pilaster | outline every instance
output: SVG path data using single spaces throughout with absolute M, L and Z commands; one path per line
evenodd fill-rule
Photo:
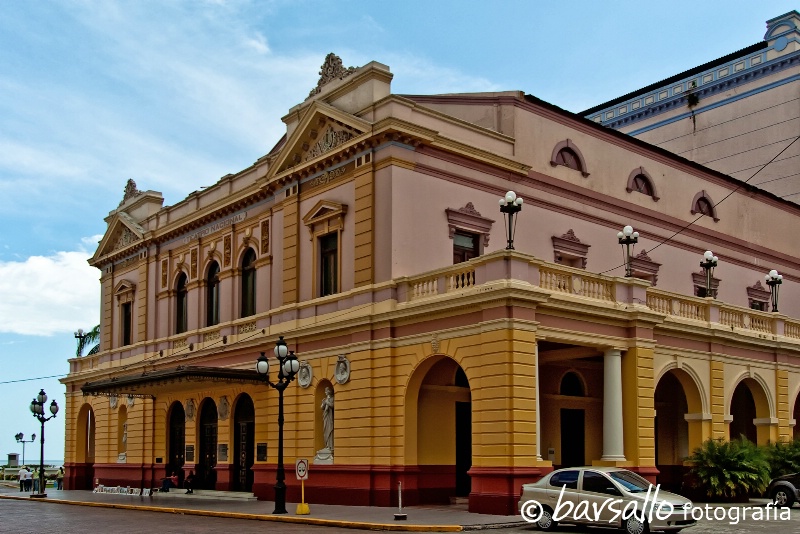
M 725 421 L 724 410 L 725 410 L 724 399 L 724 363 L 719 361 L 710 361 L 711 397 L 711 413 L 712 417 L 711 432 L 711 437 L 715 439 L 722 438 L 728 440 L 728 421 Z

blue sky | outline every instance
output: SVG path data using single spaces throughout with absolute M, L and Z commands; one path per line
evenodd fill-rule
M 445 1 L 174 1 L 98 2 L 68 1 L 4 2 L 0 26 L 0 404 L 0 464 L 9 452 L 21 452 L 12 435 L 41 432 L 28 410 L 29 401 L 42 387 L 63 406 L 64 389 L 55 378 L 18 381 L 66 373 L 75 345 L 73 331 L 99 324 L 99 273 L 85 263 L 105 229 L 104 217 L 119 204 L 127 178 L 133 178 L 140 189 L 162 191 L 166 205 L 249 165 L 267 152 L 283 133 L 281 117 L 316 85 L 320 65 L 328 51 L 337 53 L 349 67 L 377 60 L 392 68 L 394 93 L 423 93 L 522 90 L 575 113 L 762 40 L 767 20 L 797 8 L 793 1 L 667 2 L 601 1 L 525 2 Z M 47 424 L 46 460 L 63 458 L 63 414 Z M 38 444 L 26 448 L 26 459 L 38 461 Z

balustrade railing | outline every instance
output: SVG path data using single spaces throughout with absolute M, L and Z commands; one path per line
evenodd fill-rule
M 677 317 L 700 321 L 706 321 L 708 317 L 709 304 L 700 298 L 687 297 L 649 288 L 647 295 L 647 305 L 655 311 Z
M 547 266 L 539 266 L 540 287 L 553 291 L 577 295 L 604 301 L 614 301 L 615 299 L 613 279 L 607 278 L 600 275 L 583 271 Z

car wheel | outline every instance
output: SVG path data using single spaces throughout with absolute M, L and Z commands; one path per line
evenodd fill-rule
M 649 533 L 649 528 L 646 520 L 633 517 L 629 517 L 625 522 L 623 526 L 625 534 L 645 534 Z
M 541 516 L 536 523 L 537 529 L 544 531 L 552 531 L 556 529 L 557 523 L 552 517 L 553 512 L 550 508 L 546 506 L 542 506 Z
M 783 487 L 779 487 L 772 491 L 772 499 L 774 503 L 778 507 L 786 507 L 788 508 L 792 506 L 794 499 L 791 493 L 787 488 Z

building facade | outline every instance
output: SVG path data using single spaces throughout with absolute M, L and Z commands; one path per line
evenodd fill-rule
M 766 21 L 767 30 L 762 41 L 712 61 L 579 113 L 600 124 L 624 132 L 681 156 L 757 186 L 796 203 L 800 202 L 800 143 L 794 141 L 800 134 L 800 13 L 793 11 Z
M 282 336 L 301 361 L 299 377 L 285 392 L 285 460 L 311 459 L 306 491 L 309 502 L 396 506 L 398 482 L 402 482 L 404 504 L 447 502 L 454 497 L 468 497 L 470 511 L 515 514 L 520 485 L 562 465 L 624 465 L 664 484 L 679 484 L 684 457 L 706 438 L 744 435 L 760 443 L 793 438 L 800 388 L 800 243 L 798 206 L 708 168 L 517 91 L 424 96 L 392 94 L 390 68 L 377 62 L 350 69 L 331 53 L 315 90 L 283 117 L 287 134 L 255 164 L 169 207 L 158 193 L 128 183 L 122 203 L 107 216 L 108 229 L 90 263 L 101 271 L 101 349 L 98 354 L 71 360 L 67 386 L 66 487 L 83 488 L 95 483 L 149 487 L 170 471 L 197 473 L 200 487 L 251 492 L 271 500 L 276 469 L 278 394 L 256 379 L 255 360 Z M 627 224 L 640 233 L 627 276 L 617 233 Z M 772 268 L 783 274 L 778 312 L 773 312 L 764 276 Z M 525 200 L 511 225 L 497 202 L 510 190 Z M 707 248 L 720 258 L 710 281 L 699 265 Z M 299 485 L 289 476 L 289 500 L 299 499 Z

